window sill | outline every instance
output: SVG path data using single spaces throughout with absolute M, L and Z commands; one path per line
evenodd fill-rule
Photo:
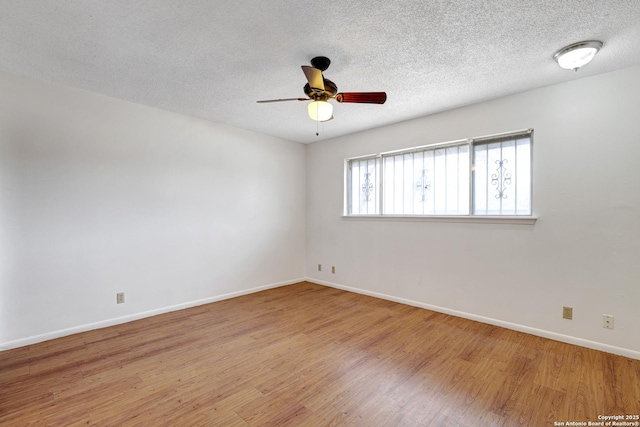
M 525 225 L 532 225 L 536 223 L 538 217 L 532 216 L 483 216 L 479 215 L 475 216 L 464 215 L 456 216 L 435 216 L 405 215 L 343 215 L 342 218 L 348 220 L 366 220 L 399 221 L 414 221 L 437 222 L 472 223 L 510 224 Z

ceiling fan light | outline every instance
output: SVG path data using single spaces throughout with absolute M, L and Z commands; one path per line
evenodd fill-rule
M 561 49 L 554 56 L 554 58 L 562 68 L 576 71 L 581 67 L 590 62 L 603 45 L 603 42 L 593 40 L 591 41 L 585 41 L 572 44 Z
M 308 104 L 308 113 L 310 118 L 315 121 L 319 121 L 323 122 L 331 119 L 333 112 L 333 105 L 326 101 L 314 101 Z

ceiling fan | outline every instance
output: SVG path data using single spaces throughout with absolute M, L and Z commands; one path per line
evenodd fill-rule
M 387 98 L 386 92 L 348 92 L 338 93 L 338 88 L 333 82 L 323 76 L 322 72 L 328 68 L 331 62 L 329 58 L 323 56 L 319 56 L 311 59 L 311 66 L 302 65 L 301 67 L 307 79 L 308 83 L 304 85 L 304 91 L 308 98 L 293 98 L 262 100 L 256 102 L 261 103 L 265 103 L 289 101 L 312 101 L 308 107 L 308 111 L 310 118 L 316 121 L 324 122 L 333 119 L 333 105 L 327 101 L 333 99 L 341 103 L 357 103 L 384 104 Z

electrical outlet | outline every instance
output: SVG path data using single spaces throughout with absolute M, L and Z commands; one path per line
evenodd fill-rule
M 121 304 L 125 302 L 124 293 L 125 292 L 120 292 L 116 294 L 116 296 L 117 304 Z
M 336 271 L 335 266 L 332 266 L 332 274 L 335 274 Z
M 563 309 L 563 318 L 565 319 L 572 320 L 572 307 L 568 307 L 564 306 Z
M 318 271 L 322 271 L 322 265 L 320 264 L 318 264 Z
M 603 328 L 610 329 L 614 329 L 614 316 L 612 315 L 608 315 L 604 314 L 603 317 Z

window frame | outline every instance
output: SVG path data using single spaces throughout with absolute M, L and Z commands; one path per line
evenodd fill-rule
M 400 221 L 416 221 L 473 222 L 493 223 L 497 222 L 519 224 L 533 224 L 538 218 L 534 215 L 533 196 L 533 155 L 534 135 L 533 128 L 463 139 L 436 143 L 347 158 L 344 161 L 344 194 L 343 219 L 366 219 L 377 220 L 382 219 Z M 467 214 L 385 214 L 383 193 L 384 167 L 385 158 L 398 155 L 442 148 L 454 147 L 455 146 L 468 146 L 469 154 L 469 177 L 469 205 Z M 485 145 L 513 138 L 517 140 L 520 136 L 529 138 L 529 180 L 530 212 L 526 214 L 503 214 L 491 215 L 474 213 L 475 175 L 474 166 L 476 145 Z M 353 161 L 365 160 L 374 158 L 379 168 L 376 174 L 376 213 L 362 214 L 351 214 L 350 180 L 351 176 L 349 169 Z

